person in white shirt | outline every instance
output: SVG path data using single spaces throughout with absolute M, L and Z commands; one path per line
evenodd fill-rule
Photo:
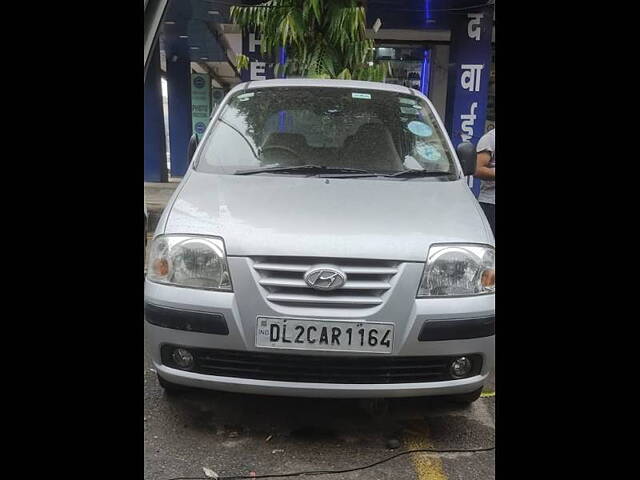
M 488 220 L 495 238 L 495 127 L 480 138 L 476 148 L 477 154 L 477 164 L 474 176 L 482 180 L 480 192 L 478 200 Z

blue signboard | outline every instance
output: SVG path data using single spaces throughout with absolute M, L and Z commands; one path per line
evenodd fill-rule
M 484 133 L 491 62 L 491 39 L 493 23 L 493 10 L 489 8 L 467 11 L 452 24 L 451 64 L 453 64 L 453 70 L 450 74 L 451 84 L 447 112 L 447 125 L 454 147 L 464 141 L 471 141 L 475 146 Z M 469 183 L 477 197 L 479 192 L 480 180 L 469 177 Z
M 249 58 L 249 68 L 241 70 L 241 80 L 244 82 L 258 80 L 272 79 L 275 78 L 273 61 L 266 56 L 261 54 L 260 49 L 260 35 L 256 32 L 243 31 L 242 38 L 242 53 Z

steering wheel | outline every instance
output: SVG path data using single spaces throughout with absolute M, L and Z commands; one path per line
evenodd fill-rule
M 300 158 L 300 154 L 294 150 L 289 147 L 280 145 L 270 145 L 268 146 L 262 147 L 262 152 L 264 152 L 268 150 L 281 150 Z

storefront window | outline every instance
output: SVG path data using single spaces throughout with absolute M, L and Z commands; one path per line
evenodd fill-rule
M 429 51 L 422 45 L 380 45 L 375 48 L 375 61 L 381 61 L 388 62 L 392 73 L 388 73 L 384 83 L 389 83 L 401 85 L 413 88 L 427 94 L 429 85 L 429 72 L 428 57 Z

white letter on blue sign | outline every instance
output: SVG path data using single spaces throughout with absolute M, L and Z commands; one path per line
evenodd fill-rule
M 480 40 L 481 30 L 480 26 L 481 20 L 484 15 L 481 13 L 470 13 L 466 16 L 471 19 L 468 23 L 468 30 L 467 30 L 469 38 L 474 39 L 478 42 Z
M 462 88 L 468 90 L 472 92 L 478 92 L 480 89 L 480 84 L 481 72 L 485 65 L 479 64 L 462 64 L 461 67 L 463 71 L 461 78 L 461 84 Z
M 478 105 L 478 102 L 473 102 L 470 107 L 470 113 L 462 115 L 460 117 L 462 121 L 461 124 L 461 130 L 466 133 L 461 134 L 462 141 L 469 141 L 473 136 L 474 131 L 473 127 L 475 123 L 476 117 L 475 111 Z
M 250 63 L 250 80 L 262 80 L 266 79 L 265 73 L 266 63 L 264 62 L 259 62 L 255 61 Z
M 261 45 L 261 40 L 257 39 L 256 38 L 256 34 L 254 33 L 249 33 L 249 52 L 253 53 L 256 52 L 256 47 L 257 45 Z

